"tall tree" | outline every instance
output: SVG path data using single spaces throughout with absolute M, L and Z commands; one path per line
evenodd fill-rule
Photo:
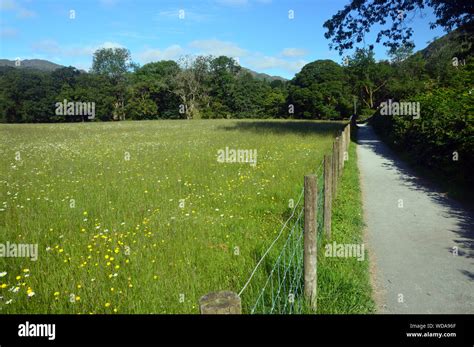
M 111 79 L 114 89 L 115 100 L 114 105 L 113 116 L 114 120 L 121 120 L 125 119 L 125 102 L 126 86 L 125 82 L 126 74 L 130 71 L 137 68 L 136 64 L 132 62 L 130 51 L 125 48 L 103 48 L 96 51 L 93 56 L 93 61 L 91 71 L 93 73 L 106 76 Z
M 203 109 L 209 106 L 210 99 L 209 98 L 209 71 L 212 57 L 208 56 L 199 56 L 195 57 L 185 56 L 179 59 L 180 70 L 176 77 L 176 87 L 175 92 L 181 98 L 180 112 L 186 119 L 201 118 Z
M 295 116 L 305 118 L 317 119 L 338 118 L 349 115 L 351 102 L 349 95 L 350 91 L 346 76 L 343 67 L 330 60 L 318 60 L 304 66 L 301 70 L 290 83 L 288 98 L 288 104 L 294 106 L 295 110 Z
M 376 108 L 377 99 L 377 93 L 386 85 L 390 78 L 391 74 L 391 68 L 389 62 L 384 62 L 376 63 L 374 56 L 374 52 L 370 49 L 361 49 L 357 48 L 353 56 L 349 61 L 349 66 L 348 68 L 351 76 L 352 82 L 351 84 L 355 90 L 355 93 L 361 98 L 364 107 L 371 109 Z
M 212 95 L 220 99 L 226 106 L 230 107 L 232 102 L 230 92 L 231 87 L 235 80 L 236 76 L 240 70 L 240 68 L 233 58 L 231 58 L 224 56 L 220 56 L 213 59 L 210 63 L 210 68 L 212 88 Z
M 131 77 L 129 81 L 129 104 L 126 109 L 134 119 L 139 118 L 179 118 L 179 99 L 175 93 L 176 87 L 176 78 L 180 71 L 178 64 L 173 61 L 161 61 L 149 63 L 138 69 Z M 145 117 L 139 113 L 146 113 Z

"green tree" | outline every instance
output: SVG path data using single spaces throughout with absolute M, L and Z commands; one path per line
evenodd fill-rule
M 176 77 L 176 82 L 175 93 L 180 97 L 180 113 L 184 118 L 191 119 L 202 118 L 204 109 L 210 105 L 209 86 L 209 72 L 211 61 L 211 57 L 201 56 L 195 57 L 185 56 L 179 59 L 180 70 Z
M 351 85 L 353 86 L 355 94 L 360 97 L 363 103 L 363 107 L 370 109 L 375 109 L 383 97 L 383 88 L 389 80 L 392 73 L 392 69 L 389 63 L 385 61 L 376 63 L 374 56 L 374 52 L 370 49 L 359 49 L 358 47 L 349 62 L 348 70 L 351 77 Z
M 234 102 L 230 91 L 235 86 L 237 75 L 241 69 L 232 57 L 220 56 L 211 60 L 210 65 L 210 71 L 211 93 L 212 97 L 216 98 L 230 111 Z M 243 79 L 245 82 L 245 73 Z
M 108 77 L 110 79 L 113 86 L 112 91 L 115 98 L 115 101 L 113 105 L 113 120 L 121 120 L 125 119 L 126 78 L 127 73 L 137 68 L 136 64 L 132 62 L 130 51 L 124 48 L 103 48 L 96 51 L 93 56 L 93 61 L 91 71 L 92 73 Z
M 179 99 L 175 93 L 176 87 L 176 78 L 180 71 L 178 64 L 173 61 L 160 61 L 147 64 L 137 70 L 130 78 L 128 91 L 129 99 L 129 103 L 127 110 L 133 119 L 168 118 L 179 118 Z
M 290 83 L 288 94 L 288 105 L 293 105 L 295 110 L 295 116 L 301 118 L 320 119 L 339 118 L 350 115 L 351 100 L 349 87 L 344 69 L 336 63 L 330 60 L 318 60 L 304 66 L 301 70 Z

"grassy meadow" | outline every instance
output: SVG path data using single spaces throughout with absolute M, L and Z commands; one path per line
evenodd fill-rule
M 210 121 L 156 121 L 97 123 L 0 125 L 1 141 L 2 188 L 0 204 L 0 242 L 38 244 L 38 261 L 25 258 L 0 258 L 0 313 L 198 313 L 198 298 L 211 291 L 224 290 L 240 291 L 263 251 L 269 246 L 290 211 L 289 200 L 298 198 L 305 174 L 314 172 L 325 154 L 330 152 L 335 131 L 341 127 L 339 123 L 319 122 L 214 120 Z M 247 163 L 221 163 L 217 161 L 218 150 L 227 148 L 257 150 L 257 165 L 253 167 Z

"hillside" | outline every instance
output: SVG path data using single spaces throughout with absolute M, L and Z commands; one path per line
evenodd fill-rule
M 259 73 L 250 69 L 246 68 L 242 68 L 242 70 L 249 73 L 256 79 L 261 80 L 265 80 L 269 82 L 271 82 L 275 80 L 286 81 L 288 80 L 284 78 L 279 76 L 275 76 L 269 75 L 265 73 Z
M 44 71 L 53 71 L 59 68 L 66 67 L 46 60 L 36 59 L 26 59 L 21 61 L 20 68 L 26 68 L 39 70 Z M 272 76 L 264 73 L 260 73 L 247 68 L 242 68 L 242 70 L 248 72 L 255 78 L 259 80 L 267 80 L 269 83 L 275 80 L 286 81 L 286 79 L 282 77 L 278 76 Z M 0 66 L 6 66 L 15 67 L 15 60 L 0 59 Z M 81 70 L 82 72 L 86 71 Z
M 459 28 L 441 37 L 436 39 L 425 48 L 419 51 L 418 54 L 421 54 L 428 64 L 439 60 L 450 59 L 455 56 L 460 59 L 465 58 L 469 55 L 472 55 L 474 48 L 474 25 Z
M 24 59 L 26 60 L 21 60 L 21 64 L 20 64 L 19 68 L 22 68 L 35 69 L 43 71 L 53 71 L 64 66 L 45 60 L 37 59 Z M 15 67 L 15 60 L 1 59 L 0 60 L 0 66 L 8 66 Z

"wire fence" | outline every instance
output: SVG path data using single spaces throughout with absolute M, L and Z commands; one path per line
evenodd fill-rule
M 303 214 L 304 208 L 300 208 L 297 218 L 295 220 L 288 237 L 270 272 L 266 281 L 249 313 L 298 313 L 302 312 L 303 294 L 303 228 Z
M 338 186 L 337 182 L 342 170 L 350 141 L 350 125 L 346 125 L 343 131 L 337 133 L 333 145 L 332 154 L 324 159 L 315 171 L 316 180 L 310 176 L 305 176 L 305 186 L 308 178 L 308 195 L 306 202 L 304 198 L 306 192 L 303 188 L 287 219 L 273 241 L 263 254 L 255 253 L 255 258 L 259 260 L 239 293 L 229 292 L 210 293 L 200 298 L 201 313 L 213 313 L 232 312 L 256 314 L 285 314 L 314 313 L 316 309 L 317 293 L 317 254 L 326 236 L 330 238 L 331 228 L 332 202 L 336 194 Z M 308 211 L 308 220 L 305 221 L 305 211 Z M 306 238 L 305 227 L 305 222 L 308 229 Z
M 297 202 L 290 216 L 284 224 L 277 237 L 262 257 L 252 273 L 249 279 L 240 292 L 239 297 L 245 292 L 245 298 L 243 298 L 243 312 L 253 314 L 296 314 L 310 312 L 304 300 L 304 268 L 303 264 L 304 248 L 304 190 L 302 190 Z M 323 162 L 316 171 L 318 188 L 317 215 L 318 245 L 321 244 L 324 224 L 324 185 Z M 272 251 L 273 246 L 278 242 L 282 235 L 286 236 L 280 251 Z

